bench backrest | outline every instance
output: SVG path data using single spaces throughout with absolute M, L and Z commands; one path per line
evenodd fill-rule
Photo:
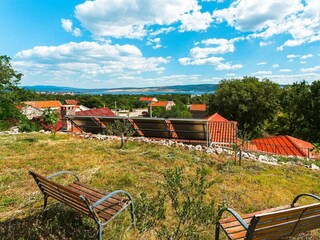
M 44 194 L 49 197 L 49 196 L 64 203 L 73 208 L 87 215 L 92 217 L 91 213 L 88 208 L 85 202 L 80 198 L 80 194 L 76 192 L 71 188 L 67 186 L 64 186 L 38 174 L 34 172 L 30 172 L 30 173 L 34 178 L 38 186 L 42 192 Z
M 313 229 L 320 228 L 320 203 L 313 204 L 282 210 L 276 212 L 260 214 L 253 217 L 250 223 L 248 231 L 245 239 L 250 239 L 254 240 L 263 239 L 276 239 L 288 237 L 297 234 L 308 231 Z

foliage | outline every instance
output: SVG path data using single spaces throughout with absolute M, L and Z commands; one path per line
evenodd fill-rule
M 24 116 L 23 116 L 20 121 L 19 127 L 19 131 L 22 132 L 28 132 L 39 131 L 41 128 L 39 124 L 37 123 L 39 122 L 34 122 L 28 119 Z
M 22 76 L 22 74 L 15 71 L 12 67 L 10 61 L 11 59 L 7 56 L 0 56 L 0 128 L 4 129 L 17 124 L 21 115 L 17 108 L 13 105 L 19 100 L 19 93 L 21 92 L 18 86 Z
M 135 131 L 132 125 L 129 121 L 128 119 L 123 119 L 121 120 L 115 120 L 114 123 L 110 124 L 108 127 L 108 133 L 112 135 L 116 135 L 121 137 L 121 143 L 120 148 L 123 148 L 125 145 L 127 139 L 124 137 L 131 137 L 135 132 Z
M 59 120 L 59 117 L 57 111 L 53 110 L 55 109 L 47 108 L 49 109 L 45 109 L 43 113 L 43 122 L 47 125 L 48 125 L 52 133 L 55 135 L 57 129 L 56 128 L 56 124 Z
M 191 118 L 192 116 L 192 115 L 188 110 L 186 105 L 180 103 L 175 105 L 174 105 L 171 110 L 167 110 L 163 107 L 153 107 L 152 110 L 152 116 L 154 117 L 173 118 Z
M 272 118 L 279 108 L 279 97 L 280 89 L 278 84 L 272 82 L 267 79 L 260 81 L 254 77 L 244 77 L 243 79 L 223 80 L 220 83 L 216 93 L 212 95 L 209 104 L 209 111 L 211 114 L 217 112 L 223 116 L 230 120 L 238 121 L 239 128 L 244 131 L 250 133 L 251 138 L 261 135 L 263 125 L 265 121 Z
M 137 217 L 138 215 L 140 220 L 138 223 L 139 230 L 142 231 L 152 228 L 156 231 L 159 239 L 199 239 L 205 232 L 205 230 L 213 226 L 215 221 L 214 201 L 212 199 L 208 204 L 204 200 L 207 189 L 213 185 L 213 181 L 207 182 L 206 179 L 206 172 L 204 168 L 197 168 L 195 176 L 189 180 L 185 177 L 181 168 L 177 168 L 166 170 L 164 174 L 164 182 L 162 185 L 162 193 L 159 191 L 157 197 L 149 199 L 147 199 L 145 194 L 142 194 L 140 199 L 137 202 Z M 164 220 L 171 219 L 171 223 L 169 224 Z M 166 201 L 168 201 L 168 206 L 166 205 Z

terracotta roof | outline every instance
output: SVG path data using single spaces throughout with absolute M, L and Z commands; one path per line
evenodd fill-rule
M 69 105 L 78 105 L 78 101 L 73 99 L 69 99 L 71 100 L 65 100 L 66 104 Z
M 191 111 L 206 111 L 206 106 L 207 108 L 206 104 L 192 104 L 189 109 Z
M 116 116 L 110 109 L 106 108 L 95 108 L 97 109 L 93 109 L 82 111 L 80 111 L 76 112 L 76 115 L 79 116 L 111 116 L 109 117 L 114 116 Z
M 235 143 L 237 140 L 236 136 L 237 132 L 237 122 L 227 121 L 208 121 L 208 125 L 211 139 L 212 142 L 219 143 Z
M 148 105 L 150 106 L 155 107 L 166 107 L 168 105 L 169 101 L 160 101 L 156 102 L 152 102 Z
M 218 122 L 229 122 L 229 120 L 228 120 L 220 115 L 221 114 L 216 113 L 212 115 L 205 118 L 209 121 Z
M 313 149 L 313 145 L 310 143 L 290 136 L 284 135 L 286 136 L 278 136 L 262 138 L 257 139 L 253 139 L 252 142 L 256 145 L 258 150 L 261 151 L 282 155 L 291 156 L 296 156 L 309 157 L 309 150 Z
M 139 101 L 145 101 L 152 102 L 150 101 L 155 101 L 157 100 L 153 97 L 140 97 Z
M 57 108 L 62 106 L 61 102 L 59 101 L 27 101 L 25 102 L 24 103 L 24 104 L 29 105 L 35 108 Z

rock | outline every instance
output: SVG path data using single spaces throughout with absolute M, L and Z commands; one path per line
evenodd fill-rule
M 218 155 L 223 153 L 223 149 L 219 147 L 217 147 L 216 150 L 216 152 Z
M 317 165 L 313 164 L 311 164 L 310 167 L 310 169 L 315 170 L 320 170 L 320 169 Z
M 202 146 L 200 145 L 196 145 L 194 149 L 197 151 L 202 151 Z
M 18 126 L 14 126 L 10 128 L 9 131 L 13 133 L 18 133 L 19 131 L 19 127 Z

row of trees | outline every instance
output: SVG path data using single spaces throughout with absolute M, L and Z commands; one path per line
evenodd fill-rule
M 213 113 L 218 112 L 222 115 L 230 120 L 237 121 L 241 132 L 246 134 L 249 138 L 259 137 L 268 134 L 283 135 L 289 135 L 309 141 L 314 142 L 320 142 L 320 81 L 314 81 L 311 85 L 304 81 L 285 86 L 281 86 L 267 79 L 260 80 L 254 77 L 245 77 L 242 79 L 222 80 L 215 94 L 212 95 L 209 101 L 209 113 Z

